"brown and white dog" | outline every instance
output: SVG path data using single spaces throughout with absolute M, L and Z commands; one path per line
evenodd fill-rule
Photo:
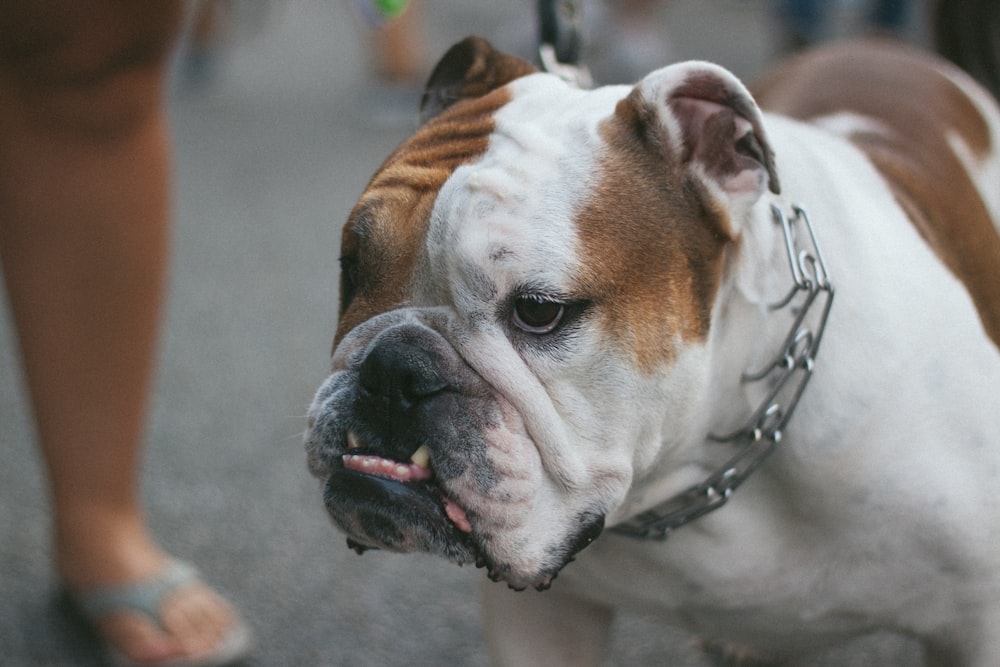
M 755 99 L 731 73 L 705 62 L 686 62 L 653 72 L 636 85 L 579 90 L 472 37 L 449 50 L 431 77 L 425 99 L 425 124 L 384 162 L 351 213 L 342 236 L 341 308 L 332 366 L 310 409 L 306 443 L 311 471 L 323 480 L 325 505 L 354 548 L 434 552 L 457 562 L 475 562 L 512 588 L 552 589 L 520 596 L 488 584 L 485 629 L 498 664 L 599 664 L 613 610 L 626 604 L 655 609 L 692 631 L 782 657 L 801 654 L 881 628 L 920 638 L 935 664 L 995 667 L 1000 663 L 1000 114 L 988 95 L 957 70 L 927 56 L 878 42 L 835 47 L 796 59 L 765 80 Z M 747 479 L 724 508 L 698 518 L 663 542 L 635 540 L 614 530 L 679 497 L 684 523 L 701 514 L 702 498 L 730 496 L 727 478 Z M 771 399 L 775 378 L 749 382 L 746 375 L 787 357 L 791 369 L 808 346 L 809 388 L 780 407 L 780 430 L 751 420 Z M 837 288 L 832 311 L 782 303 L 799 282 Z M 767 452 L 753 450 L 760 439 L 719 440 L 718 433 L 762 433 Z M 807 209 L 821 252 L 808 239 L 795 207 Z

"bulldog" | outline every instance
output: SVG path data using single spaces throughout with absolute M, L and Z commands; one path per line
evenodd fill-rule
M 885 629 L 920 639 L 930 664 L 1000 666 L 1000 112 L 989 96 L 961 72 L 934 58 L 878 41 L 836 46 L 794 59 L 763 79 L 754 96 L 726 69 L 704 62 L 674 63 L 634 85 L 582 90 L 471 37 L 450 49 L 429 79 L 422 106 L 423 125 L 380 166 L 343 226 L 339 318 L 331 371 L 310 405 L 305 442 L 310 470 L 321 479 L 326 508 L 355 550 L 423 551 L 481 567 L 508 587 L 486 584 L 484 629 L 497 665 L 599 665 L 615 608 L 651 609 L 692 632 L 778 659 L 794 658 L 864 633 Z M 514 595 L 505 588 L 551 590 Z

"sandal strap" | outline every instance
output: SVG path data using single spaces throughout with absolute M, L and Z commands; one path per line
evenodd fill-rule
M 161 611 L 162 603 L 171 593 L 198 580 L 200 575 L 195 567 L 183 561 L 171 559 L 163 570 L 151 579 L 127 584 L 92 589 L 76 595 L 76 602 L 83 613 L 93 621 L 111 612 L 132 611 L 143 613 L 162 628 Z

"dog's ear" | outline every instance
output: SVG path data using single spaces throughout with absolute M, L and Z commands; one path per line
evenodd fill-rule
M 515 79 L 539 71 L 533 65 L 519 58 L 495 50 L 490 43 L 479 37 L 472 36 L 460 41 L 449 49 L 435 67 L 425 87 L 420 108 L 421 121 L 426 122 L 461 99 L 479 97 Z
M 768 189 L 777 194 L 780 190 L 772 149 L 765 134 L 759 109 L 745 86 L 733 75 L 723 68 L 705 62 L 689 62 L 670 66 L 653 72 L 642 80 L 619 106 L 619 113 L 634 113 L 642 131 L 670 161 L 693 174 L 717 193 L 736 205 L 754 202 Z

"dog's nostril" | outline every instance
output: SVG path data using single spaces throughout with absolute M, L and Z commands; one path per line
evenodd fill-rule
M 360 385 L 370 394 L 382 397 L 405 408 L 445 389 L 448 385 L 436 369 L 430 354 L 423 349 L 407 343 L 396 341 L 387 341 L 379 344 L 370 351 L 360 367 Z

